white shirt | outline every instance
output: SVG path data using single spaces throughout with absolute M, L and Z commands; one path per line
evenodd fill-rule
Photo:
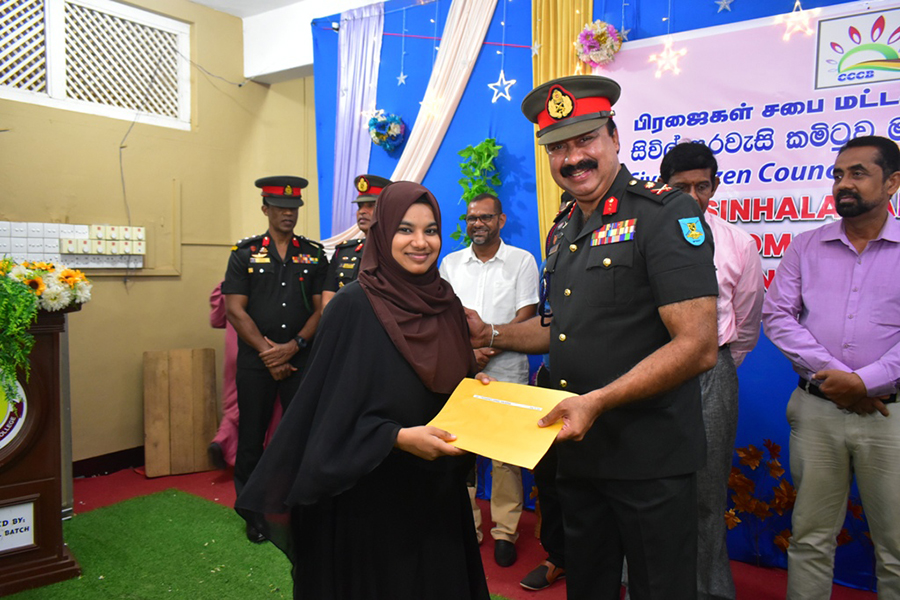
M 718 323 L 718 342 L 720 346 L 730 343 L 730 350 L 736 366 L 740 365 L 745 357 L 756 345 L 760 332 L 762 308 L 765 292 L 761 262 L 756 243 L 748 233 L 714 215 L 707 213 L 705 217 L 712 233 L 715 248 L 714 259 L 719 290 L 717 301 Z
M 533 256 L 525 250 L 507 245 L 501 240 L 497 253 L 488 261 L 482 262 L 470 247 L 451 253 L 444 258 L 440 266 L 440 275 L 450 283 L 464 306 L 477 312 L 486 323 L 503 324 L 511 322 L 520 308 L 539 302 L 537 265 Z M 528 384 L 528 363 L 526 354 L 504 351 L 490 360 L 484 372 L 501 381 Z

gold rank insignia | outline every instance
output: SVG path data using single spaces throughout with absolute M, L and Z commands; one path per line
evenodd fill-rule
M 232 246 L 231 250 L 234 251 L 238 249 L 238 246 L 234 245 L 235 246 Z
M 547 102 L 547 113 L 554 119 L 559 120 L 568 117 L 574 111 L 574 104 L 572 96 L 567 93 L 565 89 L 560 86 L 554 86 L 549 94 Z
M 284 195 L 293 195 L 293 191 L 291 186 L 290 185 L 286 185 L 284 189 Z
M 368 191 L 369 187 L 369 183 L 364 177 L 360 177 L 357 183 L 357 190 L 361 193 Z

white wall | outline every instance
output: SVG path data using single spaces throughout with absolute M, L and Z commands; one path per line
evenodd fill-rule
M 275 83 L 298 77 L 312 74 L 313 50 L 311 23 L 313 19 L 372 4 L 371 0 L 333 0 L 326 2 L 307 0 L 295 4 L 243 19 L 244 57 L 244 75 L 262 83 Z

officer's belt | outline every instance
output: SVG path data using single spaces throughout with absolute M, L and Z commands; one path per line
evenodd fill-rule
M 818 384 L 816 384 L 807 380 L 801 376 L 798 383 L 799 388 L 815 396 L 823 399 L 830 400 L 821 390 Z M 886 399 L 881 401 L 885 404 L 894 403 L 897 399 L 897 393 L 894 393 Z

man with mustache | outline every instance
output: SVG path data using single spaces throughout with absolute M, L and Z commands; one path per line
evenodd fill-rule
M 273 176 L 256 180 L 255 185 L 262 189 L 262 211 L 268 218 L 268 229 L 266 233 L 239 241 L 232 249 L 222 289 L 226 304 L 227 318 L 239 336 L 236 380 L 239 413 L 237 453 L 234 468 L 235 486 L 239 494 L 262 455 L 264 439 L 277 397 L 285 410 L 293 398 L 299 385 L 310 341 L 316 330 L 321 313 L 321 295 L 328 263 L 321 244 L 294 234 L 299 208 L 303 203 L 300 190 L 308 185 L 306 179 L 290 176 Z M 265 540 L 249 523 L 246 532 L 249 540 L 258 543 Z
M 339 289 L 357 278 L 363 250 L 365 245 L 365 237 L 370 227 L 377 198 L 381 191 L 392 182 L 385 178 L 372 175 L 364 174 L 356 177 L 353 182 L 359 194 L 352 202 L 357 204 L 356 218 L 358 227 L 361 231 L 364 237 L 345 241 L 335 247 L 335 251 L 330 262 L 322 294 L 323 309 Z
M 900 186 L 900 150 L 895 142 L 881 136 L 865 136 L 848 141 L 839 151 L 833 170 L 833 193 L 836 209 L 842 219 L 796 236 L 784 254 L 763 304 L 764 332 L 789 359 L 800 380 L 786 407 L 790 430 L 790 470 L 797 492 L 792 518 L 792 537 L 788 553 L 788 600 L 828 598 L 831 594 L 836 538 L 843 526 L 851 478 L 855 474 L 875 551 L 878 598 L 900 598 L 900 460 L 900 416 L 892 412 L 900 379 L 900 222 L 892 214 L 890 201 Z
M 706 460 L 698 374 L 714 366 L 717 357 L 716 308 L 717 287 L 710 234 L 698 204 L 689 196 L 664 184 L 638 180 L 618 161 L 619 139 L 611 108 L 621 93 L 616 81 L 600 76 L 569 76 L 545 83 L 528 94 L 521 105 L 526 118 L 538 124 L 538 143 L 546 149 L 552 178 L 575 202 L 558 216 L 548 238 L 543 297 L 552 309 L 552 320 L 543 305 L 540 317 L 514 325 L 485 325 L 476 314 L 469 314 L 472 343 L 541 354 L 549 348 L 553 387 L 573 392 L 538 422 L 543 427 L 559 421 L 557 485 L 564 519 L 567 587 L 569 600 L 619 599 L 623 558 L 627 557 L 631 594 L 634 599 L 664 598 L 673 600 L 696 599 L 697 510 L 695 473 Z

